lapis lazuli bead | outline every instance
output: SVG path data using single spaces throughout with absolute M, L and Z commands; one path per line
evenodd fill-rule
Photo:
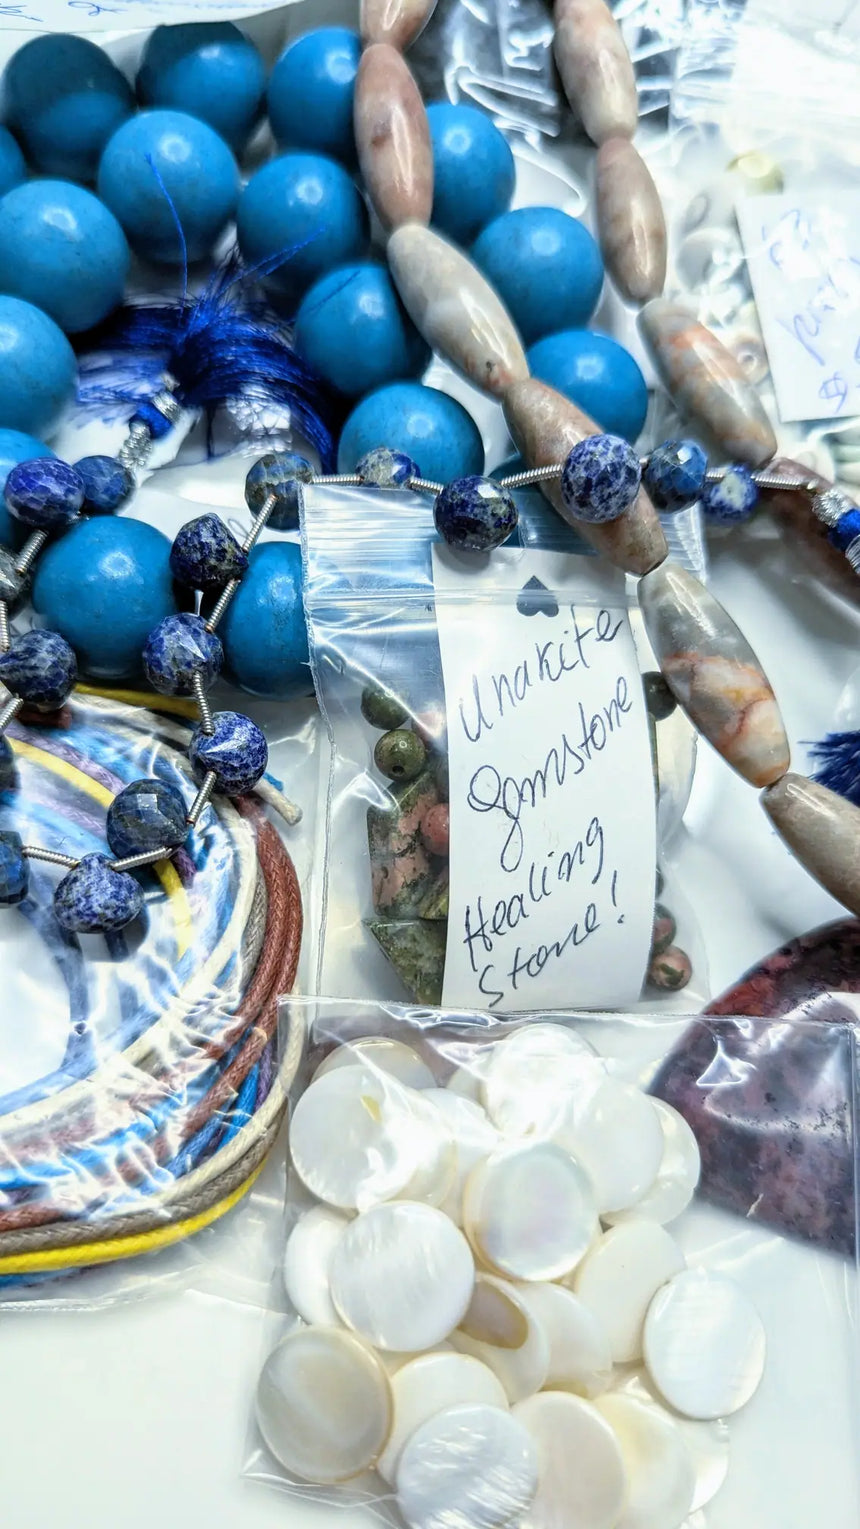
M 712 520 L 721 524 L 730 525 L 743 522 L 752 514 L 759 499 L 759 491 L 748 468 L 740 463 L 728 468 L 720 480 L 706 485 L 701 499 L 703 512 Z
M 112 852 L 119 859 L 154 850 L 162 846 L 172 849 L 184 843 L 189 831 L 186 805 L 178 788 L 166 782 L 151 778 L 134 781 L 118 793 L 108 810 L 106 822 L 106 837 Z
M 853 541 L 860 536 L 860 509 L 851 509 L 842 514 L 836 523 L 831 528 L 828 534 L 832 544 L 841 551 L 845 552 Z
M 20 463 L 12 468 L 7 478 L 4 493 L 7 508 L 13 516 L 31 528 L 49 531 L 61 530 L 77 518 L 83 505 L 85 492 L 83 480 L 75 468 L 57 458 L 45 457 Z
M 8 740 L 0 735 L 0 790 L 5 790 L 15 785 L 15 757 Z
M 205 688 L 209 688 L 219 674 L 223 661 L 222 644 L 216 634 L 208 631 L 202 618 L 189 612 L 165 617 L 149 635 L 143 650 L 143 667 L 149 683 L 161 694 L 184 696 L 194 694 L 194 677 L 199 676 Z
M 74 465 L 84 484 L 84 494 L 83 511 L 88 514 L 111 514 L 123 506 L 134 492 L 135 478 L 129 468 L 115 458 L 105 455 L 92 455 L 81 459 Z
M 707 468 L 707 456 L 697 442 L 688 439 L 664 441 L 651 452 L 643 474 L 644 484 L 653 504 L 660 512 L 674 513 L 685 508 L 699 499 L 704 488 Z
M 448 544 L 464 550 L 487 551 L 502 544 L 516 528 L 518 519 L 516 505 L 510 493 L 488 478 L 475 475 L 452 480 L 437 496 L 434 507 L 434 517 L 437 531 Z
M 267 522 L 271 528 L 284 531 L 296 528 L 299 523 L 300 485 L 310 483 L 314 475 L 310 464 L 304 457 L 290 452 L 274 451 L 264 455 L 250 468 L 245 481 L 245 497 L 247 505 L 255 515 L 260 513 L 267 498 L 273 494 L 277 502 Z
M 172 423 L 162 411 L 150 400 L 145 400 L 138 407 L 136 411 L 131 417 L 129 422 L 130 426 L 139 425 L 144 425 L 148 431 L 152 440 L 157 441 L 167 436 L 172 428 Z
M 357 464 L 356 472 L 362 484 L 385 489 L 393 489 L 403 487 L 410 479 L 422 477 L 420 471 L 416 463 L 405 453 L 381 447 L 376 448 L 365 454 Z
M 55 711 L 64 703 L 77 681 L 77 664 L 74 652 L 62 636 L 48 630 L 32 630 L 14 638 L 10 649 L 0 656 L 0 680 L 12 693 L 39 710 L 47 712 Z
M 27 895 L 29 879 L 29 869 L 27 861 L 22 852 L 22 839 L 18 833 L 11 831 L 0 831 L 0 905 L 13 905 L 21 902 Z
M 238 577 L 248 568 L 248 558 L 236 539 L 218 515 L 211 513 L 196 518 L 182 526 L 174 541 L 170 556 L 170 566 L 174 576 L 179 582 L 195 589 L 217 588 Z
M 86 856 L 59 882 L 54 895 L 54 913 L 61 927 L 72 933 L 102 933 L 121 929 L 138 917 L 143 907 L 142 889 L 130 874 L 114 870 L 105 856 L 94 853 Z
M 636 499 L 641 483 L 641 470 L 638 456 L 626 440 L 613 434 L 587 436 L 570 451 L 562 471 L 561 492 L 565 504 L 575 517 L 591 523 L 603 523 L 617 519 L 627 511 Z
M 259 727 L 247 716 L 232 711 L 216 712 L 212 718 L 213 732 L 205 733 L 200 725 L 195 728 L 189 744 L 189 757 L 198 779 L 202 779 L 210 771 L 216 774 L 218 791 L 231 796 L 243 795 L 251 791 L 265 772 L 268 760 L 268 749 L 265 737 Z

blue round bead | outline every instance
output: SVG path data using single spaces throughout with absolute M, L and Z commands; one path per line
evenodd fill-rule
M 194 678 L 199 676 L 206 690 L 215 682 L 223 662 L 223 647 L 217 635 L 207 630 L 203 618 L 192 613 L 179 613 L 164 618 L 150 633 L 144 646 L 142 658 L 145 676 L 152 687 L 161 694 L 187 696 L 194 693 Z
M 268 112 L 272 130 L 279 146 L 306 148 L 350 161 L 354 160 L 353 103 L 361 45 L 357 33 L 342 27 L 324 27 L 306 33 L 290 44 L 274 66 L 268 86 Z
M 314 475 L 310 463 L 298 454 L 282 451 L 275 451 L 263 455 L 250 469 L 245 480 L 245 497 L 247 505 L 255 515 L 260 513 L 267 498 L 274 495 L 277 502 L 266 523 L 273 529 L 285 531 L 296 529 L 299 524 L 300 502 L 300 485 L 310 483 Z
M 76 867 L 61 880 L 54 893 L 54 912 L 59 925 L 70 933 L 101 933 L 122 929 L 139 916 L 143 908 L 143 892 L 131 874 L 114 870 L 105 856 L 95 853 L 84 856 Z
M 25 44 L 11 58 L 4 74 L 5 119 L 19 136 L 29 160 L 40 173 L 93 182 L 104 145 L 119 126 L 132 115 L 135 108 L 134 95 L 128 82 L 103 49 L 81 37 L 63 33 L 42 35 Z
M 739 464 L 728 467 L 722 479 L 705 485 L 701 500 L 703 512 L 712 520 L 727 525 L 741 523 L 750 517 L 759 499 L 759 490 L 746 466 Z
M 0 430 L 0 545 L 15 546 L 20 544 L 25 533 L 21 525 L 13 520 L 6 508 L 3 492 L 10 469 L 18 463 L 36 458 L 50 457 L 55 455 L 48 446 L 34 437 L 17 430 Z
M 0 296 L 0 427 L 33 435 L 52 432 L 58 424 L 64 410 L 74 399 L 77 376 L 77 365 L 74 353 L 65 335 L 50 317 L 32 304 L 11 296 Z
M 189 746 L 189 757 L 198 779 L 202 779 L 208 771 L 214 772 L 217 778 L 217 790 L 232 796 L 244 795 L 253 789 L 265 772 L 268 760 L 268 750 L 265 735 L 248 716 L 231 711 L 215 712 L 212 721 L 214 730 L 207 735 L 199 724 L 193 732 Z
M 472 249 L 472 258 L 500 294 L 526 346 L 561 328 L 579 328 L 587 323 L 598 304 L 603 283 L 604 267 L 597 242 L 581 222 L 554 207 L 528 207 L 507 211 L 483 228 Z
M 49 314 L 68 333 L 79 333 L 101 322 L 122 300 L 131 255 L 122 228 L 107 207 L 91 192 L 65 181 L 46 180 L 28 182 L 9 191 L 0 202 L 0 286 L 4 292 L 23 298 Z
M 0 197 L 26 179 L 27 172 L 25 160 L 16 139 L 7 128 L 0 126 Z
M 366 263 L 340 267 L 318 280 L 305 296 L 295 319 L 295 344 L 298 351 L 322 380 L 345 396 L 357 398 L 392 380 L 419 376 L 429 364 L 432 353 L 406 313 L 387 270 L 379 264 Z
M 179 788 L 161 780 L 150 778 L 134 781 L 118 793 L 108 809 L 106 821 L 106 837 L 111 850 L 118 859 L 152 851 L 162 846 L 172 849 L 182 844 L 188 835 L 187 808 Z
M 302 599 L 302 563 L 300 546 L 294 542 L 268 542 L 256 547 L 250 555 L 248 570 L 223 619 L 222 630 L 226 663 L 229 674 L 240 687 L 255 694 L 282 699 L 290 699 L 312 693 L 313 685 L 309 666 L 308 639 Z
M 85 673 L 100 679 L 121 680 L 137 677 L 141 671 L 141 650 L 150 630 L 177 607 L 169 562 L 170 542 L 162 533 L 144 522 L 123 518 L 98 518 L 81 522 L 46 549 L 37 563 L 32 589 L 32 603 L 41 620 L 62 633 L 74 645 Z
M 74 652 L 64 638 L 55 632 L 46 630 L 32 630 L 14 638 L 8 651 L 0 655 L 0 679 L 10 691 L 38 710 L 50 712 L 58 709 L 64 703 L 77 681 L 77 664 Z
M 844 553 L 853 541 L 860 536 L 860 509 L 854 509 L 846 510 L 828 532 L 830 543 Z
M 458 476 L 481 474 L 484 464 L 484 448 L 480 432 L 471 417 L 458 401 L 436 389 L 412 382 L 397 382 L 375 391 L 360 402 L 344 424 L 339 445 L 338 472 L 353 473 L 362 457 L 379 446 L 399 451 L 419 464 L 423 475 L 429 479 L 445 481 L 452 473 Z
M 483 227 L 508 208 L 513 194 L 516 176 L 514 158 L 506 139 L 487 114 L 473 107 L 440 102 L 429 105 L 428 112 L 433 159 L 434 183 L 432 218 L 433 225 L 455 242 L 464 246 L 471 244 Z
M 44 457 L 16 464 L 8 474 L 4 492 L 6 507 L 14 517 L 32 529 L 55 531 L 64 529 L 78 517 L 84 501 L 84 483 L 76 469 L 54 457 Z
M 572 329 L 545 337 L 528 350 L 527 361 L 534 376 L 563 394 L 607 431 L 635 442 L 644 425 L 648 402 L 647 386 L 639 366 L 624 348 L 608 336 L 585 330 Z
M 84 484 L 84 513 L 97 515 L 113 513 L 124 505 L 135 490 L 135 479 L 129 468 L 115 458 L 104 455 L 92 455 L 81 459 L 74 465 Z
M 232 579 L 240 577 L 248 565 L 248 557 L 218 514 L 211 513 L 199 517 L 185 524 L 176 535 L 170 556 L 170 564 L 174 577 L 181 583 L 198 590 L 222 586 Z
M 237 213 L 237 238 L 245 263 L 255 267 L 273 260 L 277 262 L 266 277 L 288 308 L 296 305 L 310 285 L 325 272 L 360 255 L 368 240 L 367 210 L 353 181 L 340 165 L 322 156 L 298 153 L 284 155 L 266 164 L 251 177 L 240 198 Z
M 233 154 L 222 138 L 207 124 L 183 112 L 164 110 L 144 111 L 118 129 L 104 150 L 98 173 L 98 193 L 118 219 L 134 251 L 145 258 L 164 264 L 183 263 L 183 238 L 189 262 L 207 257 L 235 209 L 239 193 L 239 172 Z
M 422 477 L 417 464 L 409 457 L 402 452 L 383 448 L 375 448 L 366 454 L 356 465 L 356 472 L 362 484 L 387 489 L 396 489 L 402 487 L 411 479 Z
M 512 496 L 491 479 L 476 475 L 470 475 L 449 482 L 435 499 L 434 516 L 437 531 L 448 544 L 466 550 L 486 551 L 501 545 L 517 527 L 517 509 Z
M 650 453 L 643 476 L 645 486 L 655 508 L 662 512 L 675 513 L 699 499 L 704 487 L 707 468 L 707 456 L 695 440 L 665 440 Z
M 0 791 L 10 788 L 14 785 L 16 776 L 15 757 L 10 745 L 5 737 L 0 736 Z
M 27 860 L 22 853 L 23 843 L 20 835 L 12 830 L 0 831 L 0 905 L 14 905 L 23 901 L 27 894 L 29 882 L 29 868 Z
M 156 26 L 145 46 L 136 81 L 138 97 L 144 105 L 181 110 L 208 123 L 239 154 L 262 114 L 266 76 L 262 57 L 252 41 L 231 22 L 214 21 Z
M 561 481 L 561 492 L 564 503 L 573 515 L 584 521 L 599 524 L 617 519 L 627 511 L 636 499 L 641 483 L 641 470 L 638 456 L 628 442 L 611 434 L 587 436 L 573 447 L 564 465 Z

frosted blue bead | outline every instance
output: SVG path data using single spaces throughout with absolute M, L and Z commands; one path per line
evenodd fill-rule
M 466 550 L 486 551 L 498 546 L 508 539 L 517 526 L 517 510 L 512 496 L 490 479 L 477 475 L 471 475 L 449 482 L 435 500 L 434 517 L 437 531 L 448 544 Z
M 166 782 L 151 778 L 132 782 L 117 794 L 108 810 L 106 820 L 106 837 L 113 854 L 119 859 L 154 850 L 163 845 L 171 849 L 180 846 L 188 836 L 187 809 L 181 792 L 174 786 Z
M 589 436 L 575 445 L 566 459 L 561 478 L 561 494 L 567 508 L 579 519 L 598 524 L 617 519 L 627 511 L 636 499 L 641 483 L 641 470 L 638 456 L 628 442 L 611 434 Z
M 54 912 L 59 925 L 70 933 L 101 933 L 122 929 L 140 915 L 143 908 L 143 894 L 139 885 L 129 873 L 115 871 L 103 854 L 88 854 L 59 882 L 54 895 Z
M 504 302 L 526 346 L 557 330 L 583 326 L 589 321 L 599 301 L 604 277 L 604 266 L 597 243 L 582 223 L 554 207 L 528 207 L 507 211 L 487 225 L 479 235 L 471 251 L 474 262 L 484 272 Z
M 271 127 L 279 146 L 311 149 L 350 161 L 354 160 L 353 106 L 355 83 L 361 47 L 357 33 L 342 27 L 324 27 L 305 33 L 290 44 L 274 66 L 268 85 L 268 110 Z
M 131 496 L 135 488 L 135 479 L 130 469 L 116 459 L 105 455 L 92 455 L 81 459 L 74 465 L 84 484 L 84 514 L 110 514 L 121 508 Z
M 433 225 L 455 242 L 464 246 L 471 244 L 483 227 L 507 209 L 513 194 L 516 175 L 513 155 L 505 137 L 486 113 L 473 107 L 440 102 L 429 105 L 427 113 L 430 129 L 434 172 Z
M 180 223 L 189 262 L 208 256 L 229 219 L 233 216 L 239 193 L 239 171 L 229 145 L 207 124 L 181 111 L 155 110 L 142 112 L 118 129 L 104 150 L 98 173 L 98 193 L 118 219 L 134 251 L 147 259 L 166 264 L 182 264 L 183 251 L 176 220 Z
M 189 746 L 189 757 L 198 780 L 202 780 L 208 771 L 215 772 L 217 779 L 217 790 L 231 796 L 244 795 L 252 790 L 265 772 L 268 760 L 268 751 L 265 735 L 248 716 L 231 711 L 215 712 L 212 720 L 213 732 L 207 735 L 199 724 L 192 734 Z
M 310 463 L 303 457 L 295 453 L 275 451 L 265 454 L 250 469 L 245 480 L 245 500 L 254 515 L 259 514 L 267 498 L 274 494 L 277 501 L 267 523 L 273 529 L 286 531 L 297 528 L 299 523 L 300 495 L 300 484 L 310 482 L 314 475 Z
M 830 542 L 841 551 L 845 552 L 854 540 L 860 537 L 860 509 L 850 509 L 841 515 L 835 524 L 830 529 L 828 535 Z
M 346 397 L 357 398 L 393 380 L 420 376 L 429 364 L 432 352 L 407 315 L 386 269 L 377 263 L 340 266 L 317 281 L 304 297 L 295 319 L 295 347 L 322 380 Z
M 0 832 L 0 905 L 14 905 L 23 901 L 27 894 L 29 879 L 29 869 L 27 861 L 22 853 L 23 842 L 20 835 L 13 831 L 5 830 Z
M 343 428 L 338 450 L 338 472 L 353 473 L 362 457 L 377 447 L 399 451 L 418 463 L 424 478 L 444 482 L 452 476 L 480 475 L 484 466 L 484 446 L 478 428 L 464 407 L 449 395 L 415 382 L 397 382 L 382 388 L 364 398 L 351 413 Z
M 20 463 L 13 467 L 8 474 L 4 491 L 6 507 L 13 516 L 30 528 L 51 531 L 63 530 L 78 517 L 84 501 L 84 483 L 79 473 L 68 464 L 54 457 L 45 457 Z
M 40 711 L 55 711 L 64 703 L 77 681 L 77 665 L 74 652 L 62 636 L 52 631 L 44 630 L 32 630 L 14 638 L 8 651 L 0 655 L 0 680 L 15 695 Z
M 383 448 L 376 448 L 366 454 L 356 465 L 356 472 L 363 484 L 386 489 L 402 488 L 410 479 L 422 477 L 420 471 L 416 463 L 402 452 Z
M 293 309 L 318 276 L 361 255 L 369 239 L 367 211 L 353 180 L 338 163 L 321 155 L 290 153 L 273 160 L 252 175 L 239 200 L 237 212 L 237 239 L 246 264 L 254 266 L 271 261 L 277 262 L 266 277 L 287 308 Z
M 178 613 L 164 618 L 149 634 L 143 649 L 143 668 L 149 684 L 161 694 L 187 696 L 194 693 L 194 678 L 199 675 L 205 689 L 209 689 L 220 671 L 223 660 L 222 644 L 217 635 L 206 630 L 205 622 L 200 616 L 189 613 Z
M 294 542 L 266 542 L 256 547 L 250 555 L 248 569 L 221 623 L 226 665 L 230 677 L 242 688 L 256 694 L 283 699 L 312 694 L 313 686 L 309 665 L 307 632 L 302 599 L 302 567 L 300 546 Z
M 11 57 L 4 74 L 5 119 L 19 137 L 28 159 L 39 172 L 82 181 L 94 181 L 103 147 L 114 132 L 134 112 L 135 104 L 131 86 L 103 49 L 81 37 L 58 33 L 42 35 L 25 44 Z
M 746 466 L 738 464 L 728 468 L 721 480 L 706 484 L 701 497 L 702 510 L 709 519 L 727 525 L 741 523 L 750 517 L 759 499 L 759 490 Z
M 625 349 L 610 337 L 586 330 L 572 329 L 547 336 L 530 347 L 526 357 L 533 376 L 559 391 L 599 424 L 603 430 L 635 442 L 643 427 L 647 411 L 648 395 L 646 383 L 638 365 Z
M 138 96 L 143 105 L 179 109 L 208 123 L 239 154 L 261 115 L 265 90 L 265 68 L 259 50 L 233 23 L 214 21 L 155 27 L 146 43 L 136 81 Z
M 0 200 L 0 287 L 5 292 L 23 298 L 49 314 L 66 333 L 78 333 L 98 324 L 122 301 L 130 259 L 126 238 L 114 215 L 93 193 L 64 180 L 34 180 L 14 188 Z
M 148 634 L 159 621 L 176 611 L 176 598 L 169 563 L 170 541 L 151 525 L 134 519 L 109 517 L 81 521 L 44 551 L 37 563 L 32 588 L 32 603 L 41 620 L 64 635 L 77 651 L 82 671 L 95 678 L 111 680 L 133 679 L 141 673 L 141 653 Z
M 26 179 L 27 172 L 24 158 L 16 139 L 8 129 L 0 126 L 0 197 Z
M 175 578 L 181 583 L 195 589 L 220 588 L 229 581 L 242 575 L 248 565 L 248 558 L 220 516 L 211 512 L 185 524 L 176 535 L 170 556 L 170 566 Z
M 26 537 L 26 529 L 9 515 L 2 493 L 11 468 L 19 462 L 55 455 L 49 446 L 34 437 L 17 430 L 0 429 L 0 545 L 18 547 Z
M 56 428 L 65 409 L 74 400 L 77 377 L 77 364 L 73 350 L 62 331 L 50 317 L 32 304 L 12 296 L 0 296 L 0 428 L 36 435 L 49 434 Z
M 707 468 L 707 456 L 695 440 L 665 440 L 650 453 L 643 477 L 646 489 L 655 507 L 662 512 L 675 513 L 699 499 L 704 487 Z
M 10 745 L 5 737 L 0 736 L 0 792 L 13 786 L 16 778 L 15 757 Z

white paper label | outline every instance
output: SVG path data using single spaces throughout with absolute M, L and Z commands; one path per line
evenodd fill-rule
M 737 211 L 774 384 L 780 418 L 784 423 L 860 414 L 860 192 L 754 196 L 739 202 Z
M 17 3 L 0 3 L 0 29 L 86 32 L 125 29 L 149 28 L 159 24 L 211 20 L 237 20 L 278 8 L 285 0 L 17 0 Z
M 655 866 L 655 807 L 647 716 L 621 575 L 572 555 L 517 549 L 495 551 L 490 560 L 433 546 L 436 613 L 446 694 L 450 789 L 450 899 L 443 1004 L 508 1012 L 577 1007 L 624 1007 L 639 998 L 651 941 Z

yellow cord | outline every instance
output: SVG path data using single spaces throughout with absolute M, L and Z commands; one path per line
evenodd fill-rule
M 75 688 L 81 695 L 93 695 L 127 705 L 145 708 L 157 713 L 161 712 L 179 715 L 197 721 L 199 716 L 195 700 L 176 697 L 168 697 L 153 693 L 147 693 L 123 689 L 112 689 L 80 683 Z

